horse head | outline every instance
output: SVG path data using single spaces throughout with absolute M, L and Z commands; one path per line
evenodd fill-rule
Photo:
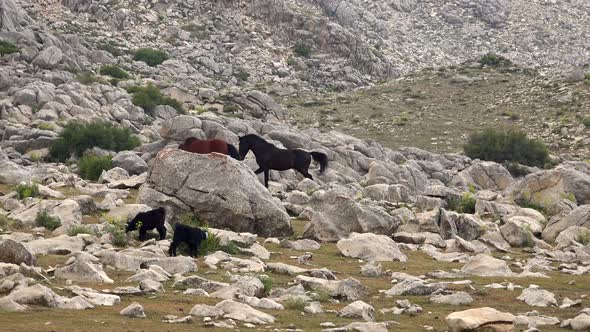
M 251 148 L 251 144 L 249 138 L 248 140 L 248 135 L 240 137 L 239 138 L 239 152 L 238 150 L 239 156 L 239 160 L 244 160 L 247 154 Z

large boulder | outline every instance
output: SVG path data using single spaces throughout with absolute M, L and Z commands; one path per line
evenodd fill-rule
M 509 172 L 502 165 L 489 161 L 483 161 L 475 164 L 462 171 L 452 180 L 455 185 L 460 185 L 466 187 L 473 184 L 482 189 L 499 190 L 504 190 L 514 183 L 514 180 Z
M 492 308 L 486 307 L 479 308 L 456 312 L 449 314 L 445 319 L 450 331 L 451 332 L 474 331 L 481 327 L 493 325 L 501 325 L 506 327 L 506 329 L 491 329 L 491 331 L 509 331 L 512 326 L 515 319 L 514 315 L 508 313 L 504 313 Z
M 400 251 L 396 242 L 389 237 L 384 235 L 379 235 L 368 233 L 352 233 L 348 238 L 338 241 L 337 246 L 344 256 L 358 258 L 368 261 L 399 261 L 403 262 L 407 261 L 407 256 Z
M 24 246 L 20 243 L 10 239 L 0 241 L 0 262 L 11 263 L 19 265 L 24 262 L 27 265 L 35 265 L 36 259 L 34 255 Z
M 261 311 L 254 309 L 248 305 L 231 300 L 227 299 L 215 305 L 215 308 L 220 310 L 224 313 L 224 317 L 246 322 L 256 324 L 270 324 L 274 323 L 275 319 L 274 317 Z
M 340 195 L 337 190 L 329 190 L 313 202 L 313 213 L 311 221 L 307 226 L 304 233 L 304 237 L 316 239 L 322 241 L 337 241 L 346 237 L 353 232 L 362 233 L 370 233 L 390 235 L 394 233 L 400 225 L 399 220 L 392 216 L 384 209 L 378 206 L 369 204 L 371 202 L 358 203 L 352 198 L 344 195 Z
M 53 68 L 61 61 L 64 56 L 63 52 L 58 47 L 54 46 L 50 46 L 40 52 L 37 56 L 31 63 L 45 69 L 49 69 Z
M 177 150 L 166 149 L 161 151 L 155 159 L 146 184 L 157 191 L 169 196 L 175 197 L 188 206 L 211 226 L 222 229 L 226 228 L 238 232 L 249 232 L 264 236 L 286 236 L 292 234 L 292 230 L 289 216 L 279 201 L 274 199 L 268 190 L 261 184 L 256 176 L 247 165 L 225 155 L 215 153 L 203 155 Z
M 31 179 L 31 174 L 28 170 L 21 166 L 11 161 L 4 157 L 4 158 L 0 159 L 0 183 L 9 184 L 18 184 L 25 179 Z
M 32 286 L 16 290 L 6 297 L 21 305 L 40 305 L 48 307 L 57 307 L 61 303 L 65 302 L 68 299 L 60 296 L 54 292 L 49 288 L 40 284 L 37 284 Z
M 513 197 L 518 201 L 525 201 L 540 205 L 550 209 L 564 199 L 570 197 L 575 200 L 578 204 L 590 204 L 590 175 L 574 168 L 568 164 L 558 166 L 554 169 L 534 173 L 527 176 L 513 188 L 512 193 Z
M 125 170 L 131 175 L 138 175 L 147 171 L 148 167 L 147 163 L 140 157 L 136 153 L 129 151 L 123 151 L 118 153 L 113 157 L 112 162 L 114 167 L 119 167 Z
M 54 273 L 56 278 L 78 282 L 112 283 L 113 283 L 113 280 L 107 276 L 102 267 L 102 264 L 95 263 L 89 260 L 77 258 L 69 264 L 63 267 L 57 268 Z
M 561 232 L 572 226 L 576 226 L 585 227 L 590 229 L 590 204 L 580 206 L 567 215 L 563 217 L 559 217 L 551 220 L 549 224 L 545 227 L 542 233 L 542 238 L 546 241 L 553 242 Z
M 58 218 L 63 226 L 68 226 L 79 224 L 82 222 L 82 215 L 79 204 L 76 201 L 69 199 L 63 200 L 43 200 L 33 203 L 11 212 L 8 216 L 9 218 L 21 221 L 25 224 L 31 226 L 35 225 L 35 220 L 38 214 L 42 211 L 46 211 L 50 216 Z
M 513 273 L 510 269 L 505 261 L 498 259 L 486 254 L 479 254 L 469 259 L 469 260 L 461 270 L 463 273 L 485 277 L 504 277 L 513 276 Z
M 56 237 L 44 239 L 39 239 L 27 242 L 23 245 L 34 255 L 46 255 L 52 253 L 68 254 L 72 252 L 82 251 L 86 245 L 85 235 L 79 235 L 72 237 L 65 235 L 61 235 Z

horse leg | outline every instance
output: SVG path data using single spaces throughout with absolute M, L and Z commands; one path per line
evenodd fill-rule
M 254 173 L 258 175 L 259 174 L 263 172 L 264 170 L 264 169 L 259 167 Z
M 308 169 L 303 169 L 297 168 L 295 169 L 305 177 L 310 179 L 313 180 L 313 178 L 311 174 L 309 174 Z
M 269 170 L 267 169 L 265 170 L 264 171 L 264 175 L 265 187 L 268 188 L 269 174 Z

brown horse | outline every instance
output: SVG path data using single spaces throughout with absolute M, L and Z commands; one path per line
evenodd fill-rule
M 215 152 L 228 155 L 235 159 L 239 160 L 240 158 L 238 151 L 234 146 L 230 144 L 218 139 L 204 140 L 200 140 L 193 137 L 188 137 L 184 143 L 180 144 L 178 148 L 182 150 L 195 153 L 204 154 Z

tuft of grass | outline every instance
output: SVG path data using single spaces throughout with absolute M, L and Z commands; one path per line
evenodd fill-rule
M 180 217 L 180 223 L 193 227 L 208 227 L 207 223 L 202 220 L 199 216 L 193 213 L 183 213 Z
M 284 307 L 289 310 L 294 310 L 303 311 L 306 305 L 306 302 L 302 299 L 301 298 L 289 297 L 284 303 Z
M 116 57 L 124 55 L 125 52 L 124 52 L 119 48 L 110 43 L 101 43 L 96 46 L 97 49 L 102 50 L 108 52 L 112 55 Z
M 132 100 L 133 104 L 142 108 L 143 108 L 146 113 L 153 115 L 153 111 L 155 110 L 156 106 L 163 105 L 168 105 L 176 109 L 180 113 L 185 113 L 181 103 L 177 100 L 170 97 L 164 96 L 158 88 L 152 84 L 148 84 L 147 86 L 137 86 L 129 88 L 127 91 L 133 95 Z
M 42 130 L 53 130 L 55 129 L 55 125 L 52 123 L 48 122 L 44 122 L 40 124 L 39 124 L 38 128 Z
M 475 210 L 476 199 L 471 192 L 463 193 L 462 198 L 452 199 L 448 201 L 448 209 L 455 211 L 459 213 L 463 213 L 474 214 Z
M 94 233 L 91 228 L 85 225 L 75 225 L 71 227 L 68 230 L 67 234 L 70 236 L 75 236 L 79 234 L 89 234 L 93 235 Z
M 228 113 L 235 113 L 239 111 L 239 107 L 235 104 L 225 104 L 223 107 L 223 112 Z
M 80 176 L 84 179 L 92 181 L 96 181 L 101 176 L 102 172 L 108 170 L 112 168 L 112 156 L 99 156 L 92 154 L 86 153 L 83 157 L 79 159 L 77 163 Z
M 310 57 L 311 53 L 311 47 L 303 42 L 296 42 L 294 46 L 293 45 L 293 50 L 295 54 L 301 57 L 308 58 Z
M 85 151 L 94 147 L 115 151 L 131 150 L 140 144 L 139 140 L 132 133 L 130 129 L 117 127 L 107 122 L 96 122 L 88 124 L 84 124 L 75 122 L 71 122 L 65 125 L 57 141 L 54 142 L 50 148 L 50 158 L 55 161 L 63 162 L 73 154 L 81 157 Z
M 240 67 L 239 67 L 237 68 L 236 68 L 233 74 L 233 76 L 237 78 L 239 82 L 245 82 L 249 79 L 250 75 L 244 68 Z
M 483 66 L 486 65 L 492 67 L 507 67 L 512 65 L 512 62 L 508 59 L 500 55 L 498 55 L 494 53 L 488 53 L 484 55 L 477 61 Z
M 209 38 L 210 37 L 210 33 L 206 25 L 198 25 L 194 23 L 190 23 L 183 26 L 182 29 L 190 33 L 191 38 L 197 39 L 200 40 L 205 40 Z
M 582 119 L 582 123 L 585 127 L 590 128 L 590 116 L 587 116 Z
M 39 188 L 37 184 L 35 183 L 22 183 L 17 186 L 15 190 L 17 193 L 20 199 L 22 200 L 29 197 L 35 197 L 39 195 Z
M 548 149 L 543 143 L 535 139 L 529 139 L 524 132 L 517 130 L 510 130 L 506 131 L 492 128 L 488 128 L 481 132 L 472 133 L 463 148 L 466 155 L 473 159 L 480 159 L 502 163 L 508 161 L 517 162 L 525 165 L 543 167 L 550 162 Z
M 135 53 L 133 59 L 136 61 L 142 61 L 150 66 L 154 67 L 162 63 L 169 58 L 167 53 L 165 51 L 151 48 L 139 48 Z
M 43 210 L 39 211 L 36 217 L 35 222 L 37 226 L 44 227 L 48 230 L 52 231 L 60 227 L 61 223 L 60 219 L 52 216 L 46 211 L 48 210 Z
M 199 255 L 200 255 L 204 256 L 214 252 L 220 250 L 221 248 L 220 240 L 214 233 L 207 230 L 208 234 L 208 235 L 207 239 L 201 241 L 198 251 Z
M 9 54 L 20 52 L 20 48 L 14 44 L 7 41 L 1 40 L 0 41 L 0 55 L 4 55 Z
M 317 288 L 313 289 L 313 293 L 315 293 L 315 296 L 313 296 L 314 300 L 316 300 L 322 303 L 325 303 L 330 301 L 331 299 L 331 297 L 328 291 L 322 288 Z
M 124 70 L 116 65 L 105 65 L 101 67 L 99 71 L 101 75 L 106 75 L 111 77 L 115 79 L 123 80 L 131 78 L 130 77 L 130 75 Z
M 271 277 L 264 275 L 258 277 L 264 286 L 264 295 L 267 296 L 269 295 L 272 289 L 274 281 Z

